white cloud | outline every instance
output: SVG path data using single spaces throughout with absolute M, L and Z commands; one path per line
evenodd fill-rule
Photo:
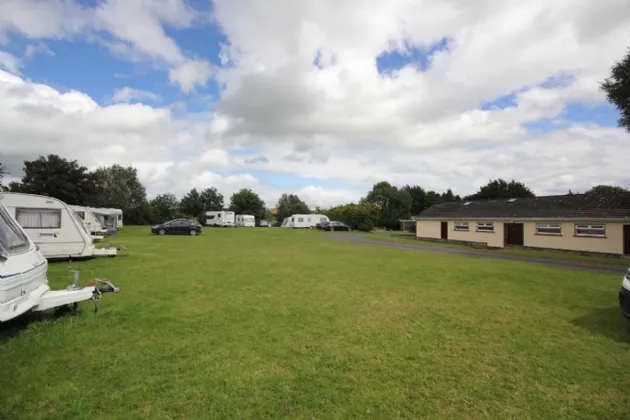
M 186 60 L 169 71 L 169 79 L 171 82 L 179 85 L 182 91 L 187 93 L 193 90 L 198 85 L 205 86 L 213 71 L 212 67 L 206 60 Z
M 161 99 L 160 96 L 155 93 L 149 91 L 136 89 L 129 87 L 124 87 L 116 90 L 112 98 L 113 102 L 129 102 L 133 100 L 139 100 L 158 101 Z
M 20 70 L 21 64 L 19 59 L 12 54 L 5 51 L 0 50 L 0 69 L 4 69 L 12 73 L 16 74 L 20 74 Z
M 41 42 L 35 42 L 37 43 L 32 43 L 28 45 L 25 51 L 24 55 L 24 59 L 31 59 L 37 54 L 42 54 L 50 56 L 54 56 L 55 54 L 45 43 Z
M 191 27 L 199 17 L 197 12 L 182 0 L 158 0 L 144 1 L 108 0 L 99 1 L 93 8 L 82 6 L 71 0 L 7 0 L 0 3 L 0 39 L 6 39 L 6 32 L 15 31 L 33 39 L 70 39 L 80 34 L 85 35 L 84 39 L 103 45 L 114 55 L 120 58 L 134 62 L 153 61 L 157 67 L 168 67 L 170 80 L 180 85 L 185 92 L 191 91 L 195 85 L 204 85 L 211 74 L 209 63 L 204 60 L 187 58 L 173 39 L 165 32 L 165 27 L 183 29 Z M 29 46 L 26 53 L 27 57 L 31 57 L 35 50 Z
M 181 0 L 122 2 L 118 0 L 102 1 L 92 10 L 68 1 L 27 1 L 0 3 L 0 31 L 18 31 L 30 38 L 67 38 L 86 32 L 119 56 L 135 61 L 150 61 L 169 70 L 169 82 L 190 93 L 214 76 L 224 89 L 213 113 L 198 113 L 177 121 L 170 112 L 175 106 L 161 108 L 138 104 L 99 105 L 82 92 L 63 92 L 0 72 L 0 149 L 12 162 L 49 151 L 76 158 L 91 166 L 115 163 L 136 165 L 151 194 L 170 191 L 181 194 L 193 187 L 217 186 L 227 197 L 238 188 L 254 188 L 271 206 L 283 191 L 297 192 L 313 206 L 334 204 L 359 199 L 374 183 L 384 179 L 397 184 L 417 184 L 440 191 L 452 188 L 459 194 L 469 194 L 493 177 L 514 178 L 529 184 L 538 194 L 583 190 L 598 182 L 613 182 L 630 187 L 630 179 L 621 170 L 630 157 L 627 134 L 619 129 L 571 122 L 565 111 L 568 104 L 600 105 L 606 103 L 598 84 L 626 50 L 630 13 L 626 0 L 611 0 L 603 4 L 586 0 L 531 1 L 395 0 L 389 2 L 340 0 L 299 3 L 288 0 L 215 0 L 213 17 L 228 37 L 219 54 L 224 67 L 216 69 L 193 53 L 183 52 L 164 28 L 189 28 L 200 17 Z M 411 47 L 427 51 L 441 44 L 427 59 L 428 66 L 411 64 L 382 76 L 377 69 L 377 57 L 389 50 L 408 54 Z M 119 101 L 153 99 L 130 86 L 117 93 Z M 539 132 L 526 126 L 542 119 L 557 122 L 556 130 Z M 510 94 L 514 104 L 503 108 L 483 106 Z M 279 187 L 260 174 L 271 174 L 289 187 Z M 42 5 L 34 14 L 27 11 L 34 5 Z M 40 27 L 34 23 L 45 17 L 49 20 Z

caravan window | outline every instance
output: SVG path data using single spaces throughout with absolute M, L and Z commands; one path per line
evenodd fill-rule
M 118 214 L 118 220 L 121 221 L 122 219 L 122 214 Z
M 83 220 L 85 220 L 85 212 L 81 211 L 76 211 L 76 214 Z
M 208 217 L 207 215 L 207 220 L 213 220 L 215 217 L 215 215 L 209 215 Z
M 72 214 L 73 216 L 84 231 L 89 234 L 89 233 L 83 222 L 77 212 L 73 211 L 72 210 Z
M 305 219 L 301 217 L 299 218 L 298 219 L 298 223 L 302 223 L 304 220 Z
M 52 229 L 61 227 L 61 209 L 34 209 L 18 208 L 16 211 L 16 219 L 21 226 L 26 229 L 32 229 L 36 228 L 41 229 Z
M 28 240 L 5 209 L 5 208 L 0 205 L 0 254 L 7 253 L 10 255 L 26 251 L 29 247 L 29 243 Z
M 311 222 L 311 217 L 308 217 L 307 221 L 310 222 Z
M 320 222 L 325 223 L 323 222 L 327 222 L 327 218 L 325 217 L 321 217 L 320 220 Z

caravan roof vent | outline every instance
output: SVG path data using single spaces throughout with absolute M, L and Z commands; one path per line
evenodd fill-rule
M 517 198 L 512 198 L 508 200 L 509 203 L 513 203 L 513 202 L 517 201 Z
M 462 205 L 467 206 L 471 204 L 471 202 L 469 201 L 466 202 Z

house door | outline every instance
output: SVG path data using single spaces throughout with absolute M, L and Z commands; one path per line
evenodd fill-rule
M 524 225 L 521 223 L 513 223 L 509 224 L 505 224 L 505 230 L 506 234 L 505 236 L 506 244 L 510 245 L 514 245 L 523 246 L 524 244 Z
M 623 237 L 624 255 L 630 255 L 630 225 L 624 225 L 623 230 Z
M 448 222 L 441 222 L 441 239 L 447 240 L 448 238 Z

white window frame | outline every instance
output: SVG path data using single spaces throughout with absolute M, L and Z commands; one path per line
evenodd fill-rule
M 457 231 L 469 231 L 469 222 L 455 222 L 454 225 L 454 230 Z
M 575 236 L 582 237 L 597 237 L 601 238 L 606 237 L 605 230 L 605 224 L 575 224 L 574 229 Z M 579 230 L 597 230 L 601 231 L 601 234 L 597 233 L 580 233 Z
M 40 221 L 41 226 L 41 217 L 43 213 L 57 213 L 59 216 L 58 221 L 58 226 L 32 227 L 28 227 L 22 226 L 23 229 L 60 229 L 62 222 L 62 213 L 61 209 L 32 208 L 16 208 L 16 212 L 15 217 L 18 221 L 20 212 L 31 213 L 31 214 L 35 213 L 39 213 Z
M 536 235 L 541 235 L 562 236 L 561 225 L 560 223 L 537 223 L 536 226 Z M 549 230 L 553 229 L 556 230 L 557 228 L 557 232 L 544 231 L 540 231 L 540 229 L 545 229 Z
M 494 223 L 477 223 L 476 226 L 476 230 L 477 232 L 490 233 L 494 233 Z

